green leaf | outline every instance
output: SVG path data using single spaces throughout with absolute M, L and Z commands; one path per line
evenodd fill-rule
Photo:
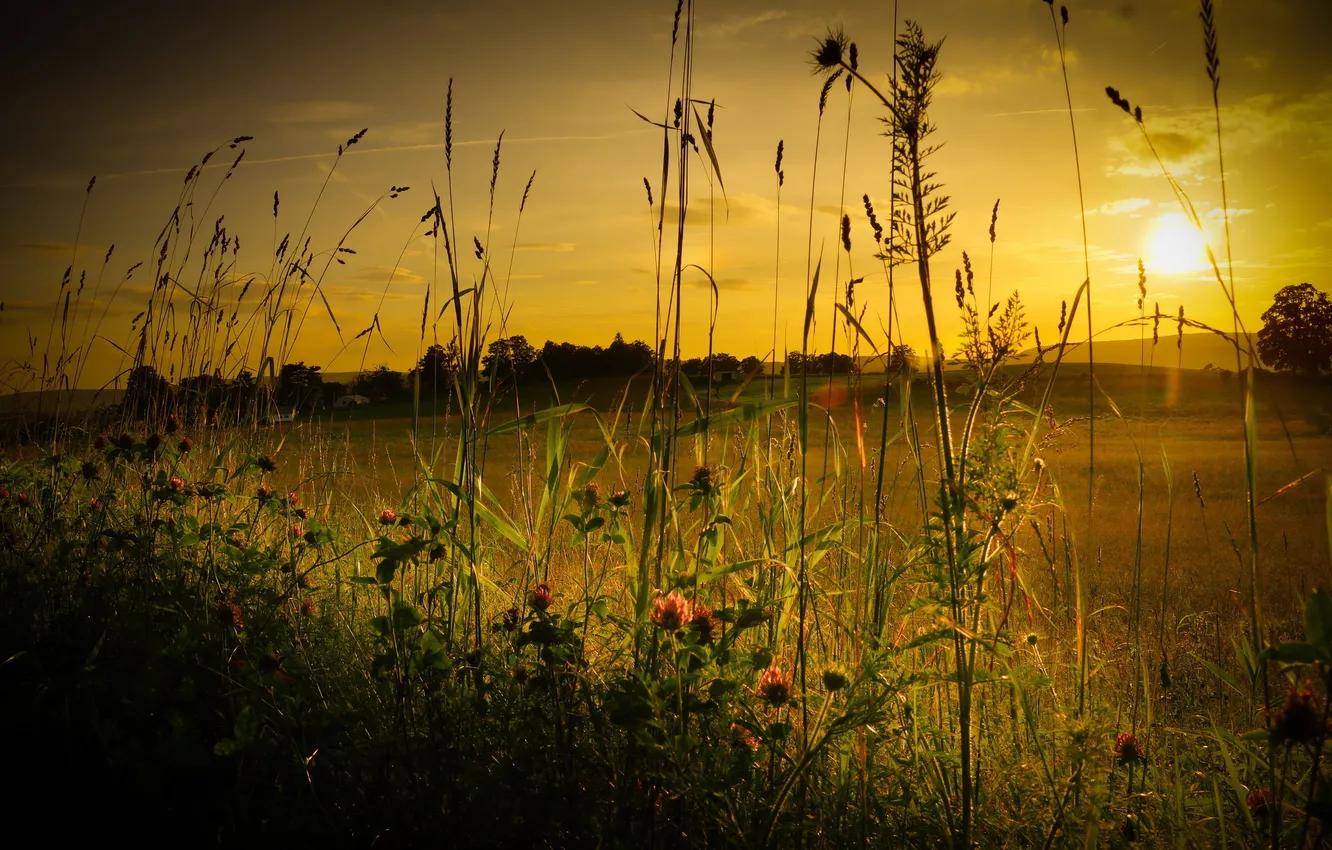
M 561 418 L 587 409 L 587 405 L 582 403 L 571 403 L 544 409 L 491 428 L 487 432 L 487 436 L 495 436 L 543 423 L 553 418 Z
M 1315 644 L 1304 642 L 1284 642 L 1266 651 L 1264 655 L 1275 660 L 1287 663 L 1304 664 L 1312 664 L 1322 659 L 1324 655 Z
M 1305 634 L 1308 641 L 1318 647 L 1325 655 L 1332 647 L 1332 594 L 1317 588 L 1308 597 L 1305 604 L 1304 616 Z
M 703 416 L 682 424 L 675 432 L 674 437 L 678 439 L 700 433 L 706 430 L 765 418 L 776 412 L 795 405 L 795 400 L 773 399 L 748 402 L 711 416 Z
M 843 305 L 843 304 L 839 303 L 836 306 L 849 326 L 855 330 L 858 336 L 866 342 L 877 355 L 880 352 L 873 340 L 855 316 Z
M 251 706 L 247 705 L 238 714 L 234 724 L 234 735 L 237 742 L 243 744 L 254 740 L 258 735 L 262 725 L 261 719 Z

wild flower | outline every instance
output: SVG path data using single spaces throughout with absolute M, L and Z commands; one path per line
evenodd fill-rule
M 713 471 L 709 465 L 700 465 L 695 468 L 690 481 L 690 486 L 694 489 L 705 494 L 711 491 L 713 487 Z
M 243 610 L 238 604 L 230 600 L 225 600 L 218 603 L 215 608 L 215 616 L 223 626 L 239 629 L 243 627 Z
M 169 416 L 165 429 L 167 434 L 173 434 L 177 432 L 181 429 L 181 423 L 178 417 L 174 414 Z
M 706 644 L 711 642 L 716 627 L 716 623 L 713 613 L 709 607 L 701 604 L 692 604 L 688 624 L 689 629 L 695 633 L 699 644 Z
M 1257 821 L 1265 821 L 1270 815 L 1271 810 L 1275 803 L 1275 797 L 1270 788 L 1253 788 L 1246 797 L 1246 805 L 1253 818 Z
M 814 67 L 814 73 L 821 73 L 838 68 L 841 64 L 848 45 L 847 37 L 841 29 L 831 30 L 818 42 L 818 46 L 811 52 L 811 63 Z
M 134 440 L 132 436 L 126 433 L 122 433 L 116 440 L 115 443 L 117 448 L 127 451 L 133 448 L 134 444 Z
M 145 447 L 150 455 L 155 454 L 162 444 L 163 438 L 158 433 L 154 433 L 145 440 Z
M 528 605 L 534 609 L 541 611 L 546 611 L 550 607 L 554 600 L 553 593 L 549 585 L 543 582 L 537 585 L 528 595 Z
M 585 510 L 591 510 L 595 508 L 599 505 L 601 499 L 598 485 L 594 482 L 587 484 L 582 494 L 581 501 Z
M 193 441 L 187 436 L 181 439 L 177 447 L 179 452 L 183 454 L 187 454 L 193 449 Z
M 779 706 L 785 703 L 791 696 L 791 679 L 782 672 L 779 662 L 775 660 L 762 673 L 756 688 L 756 692 L 759 698 L 773 706 Z
M 100 470 L 96 465 L 90 462 L 86 462 L 82 464 L 80 472 L 83 478 L 87 481 L 94 481 L 100 479 Z
M 677 631 L 690 619 L 691 605 L 679 590 L 674 590 L 667 594 L 658 596 L 654 601 L 650 615 L 651 621 L 659 627 L 671 632 Z
M 290 532 L 291 536 L 295 539 L 302 539 L 305 535 L 305 530 L 300 524 L 291 525 Z
M 743 748 L 752 751 L 756 751 L 761 744 L 748 728 L 734 721 L 730 726 L 731 745 L 735 748 Z
M 264 455 L 257 459 L 256 464 L 262 471 L 271 473 L 276 471 L 277 467 L 275 459 L 269 455 Z
M 172 476 L 168 481 L 168 485 L 173 492 L 179 492 L 184 489 L 185 483 L 180 477 Z
M 256 498 L 260 500 L 266 500 L 272 497 L 273 493 L 273 489 L 267 485 L 260 485 L 256 492 Z
M 1147 759 L 1141 744 L 1134 733 L 1122 732 L 1117 735 L 1113 749 L 1114 758 L 1119 765 L 1124 766 L 1145 763 Z
M 101 433 L 93 440 L 93 448 L 98 451 L 101 451 L 105 449 L 109 441 L 109 436 L 105 433 Z
M 1315 696 L 1311 684 L 1307 683 L 1301 688 L 1292 687 L 1288 689 L 1282 708 L 1275 714 L 1272 730 L 1273 737 L 1278 742 L 1307 744 L 1315 742 L 1325 731 L 1322 720 L 1323 710 L 1322 702 Z
M 830 692 L 836 692 L 841 690 L 849 685 L 849 680 L 844 671 L 834 667 L 824 670 L 821 677 L 825 688 Z
M 616 508 L 622 508 L 628 505 L 630 497 L 626 491 L 622 490 L 618 490 L 613 492 L 609 499 L 610 504 Z
M 398 518 L 394 510 L 386 509 L 381 512 L 379 519 L 380 525 L 389 526 L 394 525 L 397 521 Z
M 311 600 L 303 600 L 300 604 L 298 611 L 302 617 L 314 617 L 317 613 L 317 605 Z
M 20 508 L 27 508 L 30 504 L 29 496 L 25 493 L 19 492 L 15 497 L 16 502 Z

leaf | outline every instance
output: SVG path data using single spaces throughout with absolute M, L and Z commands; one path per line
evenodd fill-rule
M 543 423 L 553 418 L 559 418 L 586 410 L 588 405 L 581 403 L 570 403 L 563 405 L 544 409 L 491 428 L 487 432 L 487 436 L 496 436 L 512 432 L 525 427 L 529 427 Z
M 340 326 L 333 312 L 330 304 L 320 285 L 317 291 L 335 328 L 340 342 L 343 342 Z
M 242 744 L 254 740 L 258 735 L 262 725 L 261 720 L 252 706 L 246 705 L 237 716 L 234 725 L 234 735 L 237 742 Z
M 881 354 L 875 343 L 861 324 L 849 310 L 843 304 L 839 303 L 836 306 L 838 310 L 842 314 L 845 321 L 857 332 L 858 336 L 866 342 L 876 354 Z
M 701 130 L 699 134 L 702 138 L 714 172 L 718 181 L 718 185 L 722 188 L 724 200 L 726 196 L 719 164 L 712 142 L 712 133 L 707 130 Z M 693 106 L 693 111 L 695 116 L 696 124 L 701 128 L 706 126 L 699 116 L 697 106 Z
M 1308 597 L 1305 603 L 1304 620 L 1306 639 L 1327 654 L 1332 647 L 1332 594 L 1317 588 Z
M 699 417 L 683 424 L 676 429 L 674 436 L 678 439 L 712 429 L 764 418 L 776 412 L 794 405 L 794 400 L 774 399 L 749 402 L 714 415 Z
M 669 129 L 665 124 L 654 121 L 631 107 L 629 107 L 634 114 L 644 121 L 656 127 L 663 129 Z
M 700 573 L 698 580 L 701 585 L 708 584 L 733 573 L 771 562 L 767 559 L 759 558 L 732 562 Z

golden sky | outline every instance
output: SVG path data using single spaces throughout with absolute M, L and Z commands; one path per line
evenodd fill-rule
M 204 242 L 218 214 L 243 244 L 236 272 L 267 274 L 275 241 L 304 224 L 340 143 L 365 126 L 369 133 L 340 163 L 311 221 L 312 251 L 327 251 L 370 202 L 394 184 L 414 188 L 381 206 L 357 229 L 324 284 L 346 337 L 365 326 L 378 307 L 387 340 L 344 350 L 325 315 L 312 313 L 292 356 L 340 372 L 383 362 L 404 369 L 416 356 L 423 295 L 435 273 L 430 240 L 417 237 L 432 183 L 443 186 L 446 81 L 454 77 L 454 182 L 459 242 L 484 239 L 494 139 L 505 132 L 490 246 L 501 273 L 508 269 L 519 200 L 530 172 L 537 172 L 513 251 L 508 328 L 539 345 L 546 339 L 605 344 L 617 332 L 649 340 L 653 331 L 653 254 L 644 176 L 658 189 L 662 136 L 631 113 L 664 114 L 673 6 L 670 0 L 555 3 L 497 0 L 486 3 L 234 3 L 205 12 L 181 3 L 129 3 L 81 14 L 29 8 L 7 29 L 0 73 L 8 128 L 0 143 L 0 361 L 28 361 L 32 336 L 40 359 L 65 266 L 95 277 L 109 245 L 116 244 L 93 317 L 108 309 L 102 335 L 124 346 L 152 275 L 139 272 L 109 305 L 105 294 L 134 262 L 153 263 L 153 241 L 171 213 L 185 174 L 204 152 L 237 135 L 251 135 L 244 160 L 208 210 Z M 698 0 L 694 97 L 717 100 L 715 144 L 727 190 L 710 234 L 706 171 L 696 159 L 686 261 L 712 268 L 720 289 L 717 349 L 763 356 L 771 347 L 774 280 L 778 280 L 779 343 L 798 347 L 806 277 L 819 79 L 811 75 L 807 53 L 829 26 L 843 26 L 871 80 L 890 73 L 892 3 Z M 996 198 L 1001 201 L 993 262 L 994 300 L 1018 288 L 1045 340 L 1053 339 L 1060 306 L 1082 280 L 1082 246 L 1073 148 L 1049 10 L 1041 0 L 901 0 L 899 13 L 944 43 L 934 117 L 943 146 L 934 163 L 957 212 L 952 245 L 933 265 L 942 305 L 950 308 L 953 270 L 967 249 L 985 281 L 990 270 L 989 217 Z M 1147 263 L 1149 304 L 1229 328 L 1228 311 L 1137 128 L 1103 93 L 1108 84 L 1139 105 L 1161 153 L 1207 221 L 1218 250 L 1221 197 L 1197 3 L 1187 0 L 1069 2 L 1069 70 L 1085 192 L 1097 329 L 1137 316 L 1137 258 Z M 1217 0 L 1223 124 L 1238 302 L 1252 331 L 1277 288 L 1304 281 L 1332 290 L 1332 92 L 1332 6 L 1322 0 Z M 869 93 L 837 86 L 823 118 L 811 251 L 824 253 L 825 275 L 866 277 L 857 294 L 877 335 L 887 291 L 859 199 L 868 192 L 886 219 L 888 143 Z M 685 355 L 705 351 L 709 293 L 703 275 L 685 273 Z M 119 351 L 98 340 L 83 384 L 98 385 L 125 367 Z M 901 311 L 907 341 L 921 348 L 924 334 L 917 296 L 904 287 Z M 839 209 L 852 214 L 852 269 L 837 258 Z M 199 207 L 237 152 L 224 149 L 203 178 Z M 785 140 L 785 184 L 778 208 L 773 161 L 778 140 Z M 97 175 L 76 255 L 73 247 L 88 178 Z M 942 332 L 951 343 L 960 325 L 947 309 Z M 827 304 L 821 308 L 817 345 L 827 347 Z M 275 234 L 272 192 L 282 197 Z M 465 276 L 479 270 L 466 250 Z

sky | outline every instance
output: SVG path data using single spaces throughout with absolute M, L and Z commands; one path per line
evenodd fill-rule
M 195 194 L 199 257 L 219 215 L 242 246 L 227 282 L 233 292 L 252 276 L 262 289 L 282 234 L 308 231 L 318 267 L 369 206 L 322 283 L 338 325 L 313 309 L 289 355 L 337 373 L 378 364 L 406 369 L 418 355 L 423 299 L 444 269 L 420 219 L 449 181 L 443 149 L 447 84 L 453 78 L 453 190 L 458 242 L 486 242 L 506 300 L 490 331 L 604 346 L 614 335 L 652 339 L 656 283 L 651 216 L 642 178 L 659 194 L 662 138 L 632 110 L 659 120 L 667 113 L 674 3 L 667 0 L 573 2 L 261 3 L 239 0 L 220 8 L 170 2 L 130 2 L 83 10 L 33 3 L 12 12 L 0 53 L 0 90 L 9 130 L 0 135 L 0 359 L 0 377 L 12 388 L 62 344 L 51 325 L 66 266 L 88 279 L 67 349 L 84 340 L 89 361 L 79 383 L 97 387 L 125 370 L 132 322 L 149 294 L 155 239 L 170 217 L 188 170 L 221 143 Z M 1148 306 L 1229 328 L 1229 309 L 1174 196 L 1134 122 L 1106 99 L 1106 85 L 1140 106 L 1158 152 L 1206 222 L 1205 237 L 1225 257 L 1215 127 L 1196 2 L 1185 0 L 1076 0 L 1065 37 L 1077 163 L 1049 6 L 1040 0 L 900 0 L 897 13 L 943 43 L 933 116 L 942 148 L 932 162 L 956 213 L 951 245 L 932 261 L 945 347 L 954 350 L 960 325 L 951 298 L 953 274 L 967 250 L 992 301 L 1017 291 L 1044 340 L 1053 340 L 1060 310 L 1084 278 L 1079 172 L 1085 204 L 1094 327 L 1105 338 L 1136 336 L 1139 258 L 1147 270 Z M 714 142 L 723 184 L 710 186 L 705 157 L 693 159 L 685 263 L 710 270 L 717 285 L 715 348 L 741 355 L 770 353 L 776 307 L 777 350 L 799 347 L 809 266 L 824 260 L 815 347 L 829 348 L 831 295 L 855 275 L 867 331 L 882 344 L 888 288 L 860 202 L 867 193 L 886 219 L 889 151 L 879 108 L 865 89 L 834 87 L 821 123 L 809 52 L 830 27 L 843 27 L 868 78 L 883 83 L 891 72 L 893 5 L 882 0 L 696 0 L 693 96 L 716 103 Z M 1237 302 L 1250 331 L 1279 288 L 1304 281 L 1332 290 L 1332 61 L 1325 46 L 1332 10 L 1326 0 L 1216 0 L 1221 58 L 1221 115 Z M 684 355 L 705 354 L 712 302 L 706 275 L 692 267 L 684 274 Z M 926 343 L 918 286 L 899 269 L 901 331 L 918 350 Z M 837 224 L 844 208 L 852 218 L 852 253 L 841 255 Z M 222 179 L 237 152 L 224 144 L 243 134 L 245 156 L 230 179 Z M 493 214 L 489 208 L 492 157 L 503 132 Z M 773 160 L 779 139 L 785 152 L 780 204 Z M 346 343 L 377 315 L 382 332 Z M 339 160 L 338 146 L 364 127 L 367 134 Z M 462 276 L 474 279 L 481 265 L 465 250 Z M 1000 202 L 993 250 L 988 231 L 995 200 Z M 447 340 L 451 329 L 442 321 L 424 332 Z M 374 203 L 395 185 L 412 189 Z

